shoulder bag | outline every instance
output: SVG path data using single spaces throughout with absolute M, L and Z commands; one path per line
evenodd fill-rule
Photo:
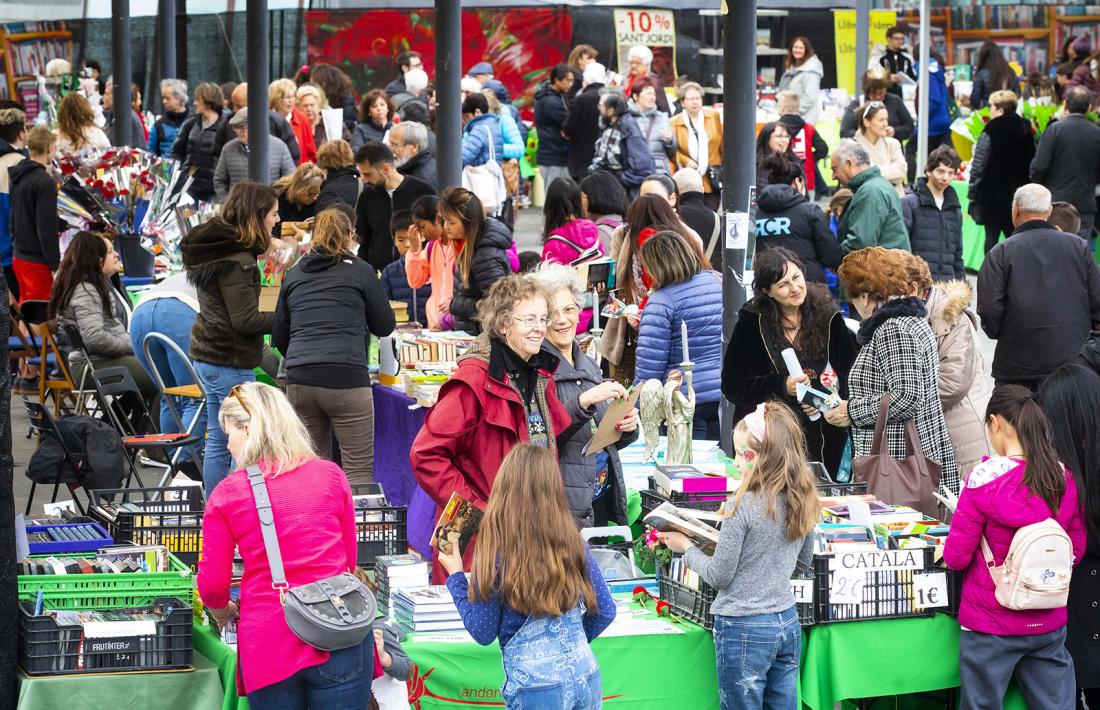
M 488 215 L 495 216 L 500 214 L 502 205 L 508 196 L 504 175 L 495 155 L 494 139 L 491 131 L 487 126 L 483 126 L 486 134 L 489 157 L 485 164 L 477 166 L 466 166 L 462 171 L 462 187 L 477 195 Z
M 876 422 L 871 451 L 867 456 L 854 457 L 852 463 L 852 473 L 854 482 L 867 482 L 868 492 L 886 503 L 909 506 L 935 518 L 938 513 L 937 501 L 934 495 L 940 484 L 941 472 L 940 464 L 925 457 L 914 420 L 910 419 L 905 422 L 906 457 L 898 461 L 890 455 L 888 445 L 883 452 L 883 441 L 891 396 L 888 391 L 882 397 Z
M 247 475 L 254 496 L 270 570 L 273 588 L 278 590 L 286 622 L 293 633 L 304 642 L 321 650 L 334 651 L 358 645 L 371 633 L 377 610 L 375 597 L 367 587 L 349 571 L 296 587 L 288 587 L 265 477 L 257 464 L 247 466 Z

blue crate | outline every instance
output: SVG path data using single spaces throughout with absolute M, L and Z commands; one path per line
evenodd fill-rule
M 102 547 L 114 544 L 114 540 L 102 526 L 93 522 L 84 523 L 44 525 L 29 525 L 25 527 L 28 535 L 34 533 L 46 533 L 50 530 L 72 529 L 83 528 L 94 533 L 96 537 L 92 539 L 60 539 L 47 542 L 29 542 L 30 553 L 35 555 L 50 554 L 58 554 L 96 551 Z

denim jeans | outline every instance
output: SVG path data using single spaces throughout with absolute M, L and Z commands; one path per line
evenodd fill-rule
M 217 484 L 227 476 L 231 469 L 231 456 L 227 448 L 227 436 L 220 426 L 219 417 L 221 402 L 226 398 L 233 387 L 246 382 L 254 382 L 256 378 L 253 370 L 212 365 L 201 361 L 195 361 L 195 368 L 207 397 L 208 420 L 203 470 L 203 483 L 205 492 L 208 497 Z
M 588 643 L 582 624 L 583 607 L 579 604 L 560 618 L 545 617 L 528 619 L 502 650 L 505 681 L 500 692 L 508 710 L 598 710 L 602 705 L 602 687 L 600 671 Z
M 798 707 L 796 684 L 801 652 L 801 628 L 794 606 L 783 612 L 739 617 L 714 615 L 714 636 L 720 705 L 721 710 L 735 710 L 753 708 L 767 708 L 771 710 L 793 710 Z
M 369 705 L 374 667 L 374 635 L 368 635 L 361 644 L 349 648 L 331 652 L 329 660 L 322 664 L 304 668 L 285 680 L 253 691 L 246 695 L 252 710 L 365 710 Z
M 157 298 L 143 303 L 134 310 L 130 324 L 130 335 L 135 354 L 145 369 L 152 375 L 154 365 L 162 378 L 166 388 L 194 384 L 185 364 L 159 341 L 151 341 L 150 350 L 152 365 L 145 359 L 143 340 L 148 333 L 155 332 L 165 335 L 181 348 L 184 353 L 188 353 L 192 326 L 197 314 L 190 306 L 175 298 Z M 178 411 L 184 430 L 188 427 L 200 407 L 200 400 L 184 396 L 181 401 Z M 167 397 L 162 395 L 160 405 L 159 423 L 161 432 L 177 431 L 178 427 L 172 416 Z M 206 414 L 205 409 L 192 430 L 201 436 L 206 427 Z M 193 456 L 185 448 L 179 460 L 190 460 Z

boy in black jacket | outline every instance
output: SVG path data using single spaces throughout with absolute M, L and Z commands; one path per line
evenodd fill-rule
M 59 221 L 57 214 L 57 185 L 46 169 L 56 151 L 57 138 L 47 127 L 36 127 L 28 134 L 27 145 L 30 157 L 10 168 L 11 224 L 13 247 L 13 267 L 19 284 L 20 302 L 28 300 L 49 300 L 54 276 L 60 264 Z
M 962 217 L 960 201 L 951 184 L 960 165 L 960 158 L 950 146 L 942 145 L 929 154 L 924 177 L 916 182 L 913 188 L 901 201 L 903 216 L 909 235 L 912 253 L 924 259 L 928 264 L 933 280 L 939 282 L 965 278 L 962 250 Z
M 409 230 L 412 224 L 412 210 L 403 210 L 396 213 L 391 220 L 390 227 L 399 257 L 384 268 L 381 274 L 381 283 L 386 296 L 392 301 L 400 301 L 406 303 L 410 322 L 416 321 L 422 323 L 426 322 L 424 311 L 426 303 L 431 296 L 431 287 L 429 283 L 413 291 L 408 282 L 405 267 L 405 255 L 409 249 Z

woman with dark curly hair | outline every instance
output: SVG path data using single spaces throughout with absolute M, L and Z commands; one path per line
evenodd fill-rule
M 358 120 L 352 133 L 350 143 L 352 150 L 356 151 L 366 143 L 372 141 L 383 142 L 387 133 L 393 125 L 392 118 L 394 112 L 392 103 L 383 90 L 376 89 L 366 93 L 359 107 Z
M 825 393 L 835 388 L 843 399 L 848 397 L 848 375 L 858 349 L 854 337 L 845 324 L 838 307 L 823 284 L 806 282 L 803 262 L 792 252 L 780 246 L 759 253 L 754 263 L 754 297 L 740 310 L 722 366 L 722 392 L 735 406 L 735 420 L 739 420 L 768 399 L 783 401 L 798 417 L 806 436 L 810 460 L 821 461 L 834 477 L 839 467 L 847 439 L 847 431 L 827 425 L 823 418 L 809 419 L 812 410 L 796 401 L 796 387 L 799 382 Z M 804 371 L 797 377 L 790 376 L 781 352 L 793 348 Z

